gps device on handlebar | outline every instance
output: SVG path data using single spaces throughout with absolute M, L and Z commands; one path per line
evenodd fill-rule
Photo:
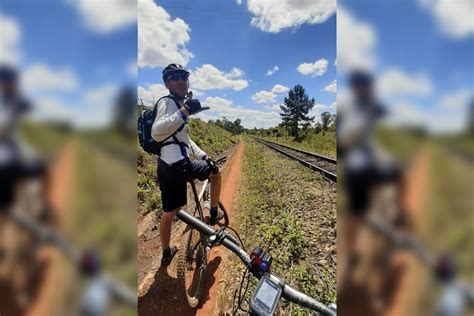
M 250 303 L 250 307 L 252 312 L 251 315 L 265 316 L 269 315 L 273 315 L 276 309 L 279 300 L 281 295 L 282 290 L 280 286 L 272 281 L 271 279 L 266 276 L 263 276 L 260 281 L 253 295 Z

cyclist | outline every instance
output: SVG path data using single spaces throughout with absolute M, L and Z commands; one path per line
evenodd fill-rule
M 20 180 L 33 177 L 43 178 L 46 183 L 46 166 L 22 140 L 18 136 L 18 125 L 20 120 L 25 113 L 29 111 L 30 105 L 22 96 L 19 90 L 19 76 L 16 70 L 10 66 L 0 65 L 0 180 L 0 213 L 5 214 L 9 209 L 14 201 L 15 188 Z
M 386 111 L 383 105 L 378 102 L 375 96 L 374 81 L 373 77 L 367 71 L 356 70 L 349 77 L 349 85 L 353 99 L 340 107 L 337 138 L 338 160 L 342 162 L 344 170 L 344 186 L 348 198 L 349 218 L 345 230 L 345 242 L 346 252 L 349 256 L 349 269 L 357 262 L 357 256 L 354 251 L 356 239 L 362 218 L 370 207 L 372 190 L 379 184 L 392 183 L 401 184 L 400 178 L 401 172 L 393 162 L 380 164 L 381 150 L 374 144 L 373 137 L 375 124 L 385 115 Z M 400 208 L 400 214 L 404 214 L 401 199 L 396 202 Z M 399 199 L 402 193 L 398 192 Z
M 170 64 L 163 69 L 162 77 L 166 87 L 170 93 L 169 97 L 161 98 L 157 104 L 157 114 L 152 129 L 152 136 L 154 140 L 163 144 L 158 159 L 157 172 L 162 201 L 163 213 L 160 224 L 160 235 L 163 251 L 162 266 L 169 265 L 177 251 L 177 247 L 170 247 L 171 225 L 177 211 L 187 204 L 187 181 L 196 178 L 202 181 L 209 178 L 212 184 L 211 189 L 210 224 L 215 224 L 225 215 L 218 207 L 221 183 L 221 176 L 219 170 L 206 153 L 202 150 L 190 139 L 188 131 L 188 117 L 203 110 L 198 100 L 187 98 L 190 94 L 189 89 L 189 72 L 180 65 L 176 64 Z M 194 155 L 200 160 L 190 160 L 190 154 Z
M 44 204 L 47 203 L 47 171 L 46 164 L 35 155 L 18 136 L 18 129 L 19 121 L 30 108 L 29 104 L 23 97 L 19 87 L 19 75 L 15 68 L 5 65 L 0 65 L 0 279 L 11 284 L 16 296 L 17 303 L 24 304 L 30 299 L 30 288 L 26 285 L 27 277 L 17 277 L 23 272 L 22 268 L 31 264 L 21 253 L 24 249 L 22 234 L 13 223 L 9 221 L 9 215 L 20 198 L 29 191 L 24 191 L 22 186 L 24 182 L 32 180 L 37 181 L 41 184 L 41 196 L 42 202 L 40 208 L 32 209 L 18 209 L 29 216 L 36 216 L 44 220 L 48 214 L 47 209 Z

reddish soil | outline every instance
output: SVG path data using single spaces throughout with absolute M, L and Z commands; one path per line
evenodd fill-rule
M 154 227 L 158 223 L 152 214 L 149 219 L 144 218 L 139 224 L 139 251 L 148 255 L 148 260 L 139 261 L 139 279 L 138 294 L 139 306 L 138 311 L 140 316 L 151 315 L 207 315 L 213 315 L 216 311 L 219 282 L 221 274 L 220 266 L 223 260 L 222 250 L 218 247 L 212 249 L 209 256 L 209 262 L 206 272 L 206 285 L 203 295 L 203 301 L 197 309 L 189 308 L 183 286 L 177 278 L 177 262 L 176 257 L 167 269 L 160 267 L 161 255 L 161 250 L 158 227 Z M 244 150 L 243 143 L 239 142 L 235 151 L 223 171 L 221 194 L 221 200 L 227 211 L 231 222 L 232 220 L 235 193 L 240 181 L 241 165 Z M 173 226 L 171 244 L 180 247 L 186 227 L 183 223 L 177 221 Z M 188 201 L 192 201 L 192 194 L 188 191 Z M 144 224 L 145 219 L 149 224 Z
M 383 289 L 387 295 L 387 299 L 385 307 L 382 311 L 375 309 L 372 300 L 373 298 L 369 291 L 370 284 L 369 280 L 362 282 L 346 282 L 338 292 L 338 311 L 340 315 L 362 315 L 366 316 L 371 315 L 375 316 L 382 315 L 392 316 L 407 315 L 413 315 L 411 308 L 416 291 L 421 267 L 411 253 L 401 252 L 394 255 L 391 261 L 390 280 L 385 280 L 387 287 Z M 428 148 L 424 148 L 417 153 L 416 159 L 411 165 L 405 177 L 405 189 L 404 204 L 409 215 L 412 226 L 412 232 L 416 232 L 424 209 L 428 180 L 428 172 L 430 157 L 430 153 Z M 344 255 L 344 247 L 341 243 L 344 237 L 339 233 L 338 248 L 338 254 Z M 345 225 L 338 219 L 338 229 Z M 375 239 L 368 239 L 367 242 L 374 243 L 378 241 Z M 342 264 L 338 269 L 340 275 L 343 268 Z M 377 270 L 371 270 L 375 274 Z M 377 281 L 375 277 L 373 281 Z
M 16 304 L 12 290 L 7 284 L 0 285 L 0 296 L 2 300 L 10 302 L 9 306 L 2 306 L 0 309 L 0 315 L 53 315 L 59 311 L 55 308 L 52 303 L 60 292 L 58 287 L 61 283 L 58 267 L 64 263 L 60 253 L 50 248 L 43 248 L 37 255 L 37 264 L 34 274 L 34 278 L 29 280 L 29 284 L 30 288 L 34 288 L 32 298 L 29 303 L 24 306 Z M 67 207 L 70 192 L 74 154 L 74 144 L 70 142 L 63 150 L 53 166 L 50 169 L 50 199 L 53 211 L 53 217 L 57 225 L 61 226 L 62 217 L 61 215 Z
M 421 266 L 410 253 L 401 253 L 395 258 L 397 266 L 403 267 L 403 271 L 400 276 L 398 289 L 395 291 L 391 306 L 387 310 L 384 315 L 389 316 L 408 315 L 413 313 L 413 298 L 416 298 L 417 288 L 419 288 Z M 423 148 L 419 153 L 417 160 L 409 172 L 410 176 L 407 183 L 405 204 L 409 213 L 410 217 L 413 222 L 415 232 L 418 230 L 421 223 L 421 219 L 425 208 L 426 197 L 428 185 L 428 174 L 430 158 L 431 158 L 429 148 Z
M 75 143 L 69 143 L 64 149 L 61 156 L 52 168 L 51 177 L 52 177 L 51 200 L 57 225 L 61 227 L 65 211 L 67 211 L 70 199 L 74 159 L 75 155 Z M 43 258 L 49 262 L 45 275 L 45 279 L 41 286 L 38 297 L 27 313 L 26 315 L 32 316 L 39 315 L 51 315 L 59 312 L 53 309 L 52 302 L 60 291 L 58 286 L 61 284 L 61 276 L 58 272 L 59 266 L 65 264 L 65 259 L 56 249 L 46 248 L 41 254 Z

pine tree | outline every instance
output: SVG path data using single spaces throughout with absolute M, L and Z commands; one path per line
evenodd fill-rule
M 314 117 L 309 117 L 308 112 L 314 107 L 315 103 L 314 98 L 310 99 L 306 93 L 304 88 L 300 85 L 296 85 L 293 89 L 289 90 L 288 97 L 285 97 L 283 106 L 282 104 L 280 109 L 284 112 L 280 114 L 283 120 L 282 125 L 290 129 L 292 135 L 297 139 L 299 139 L 299 127 L 300 123 L 309 123 L 314 121 Z

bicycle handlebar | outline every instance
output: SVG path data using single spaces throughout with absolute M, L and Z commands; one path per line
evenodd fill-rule
M 76 249 L 61 235 L 55 231 L 45 227 L 28 216 L 17 212 L 11 212 L 10 215 L 11 219 L 20 227 L 29 231 L 42 243 L 54 245 L 59 248 L 62 253 L 77 266 L 80 266 L 81 252 Z M 102 272 L 98 277 L 107 281 L 108 288 L 113 297 L 129 305 L 137 307 L 137 300 L 136 293 L 128 288 L 124 285 L 117 282 L 110 276 Z
M 281 287 L 282 291 L 282 296 L 289 301 L 299 305 L 321 313 L 324 315 L 336 316 L 336 312 L 330 308 L 307 295 L 298 291 L 290 286 L 283 280 L 271 273 L 262 273 L 264 272 L 256 273 L 251 270 L 254 276 L 260 279 L 263 275 L 267 275 L 273 281 Z M 177 213 L 178 218 L 193 228 L 210 237 L 218 232 L 203 222 L 193 216 L 184 210 L 180 209 Z M 246 267 L 250 269 L 252 267 L 249 255 L 236 243 L 228 236 L 224 237 L 220 244 L 227 248 L 239 257 Z
M 431 269 L 434 269 L 434 259 L 423 246 L 418 239 L 411 235 L 404 233 L 400 233 L 396 231 L 388 225 L 370 216 L 366 216 L 364 219 L 365 224 L 376 232 L 380 233 L 386 237 L 395 247 L 400 248 L 404 248 L 413 251 L 423 263 Z

